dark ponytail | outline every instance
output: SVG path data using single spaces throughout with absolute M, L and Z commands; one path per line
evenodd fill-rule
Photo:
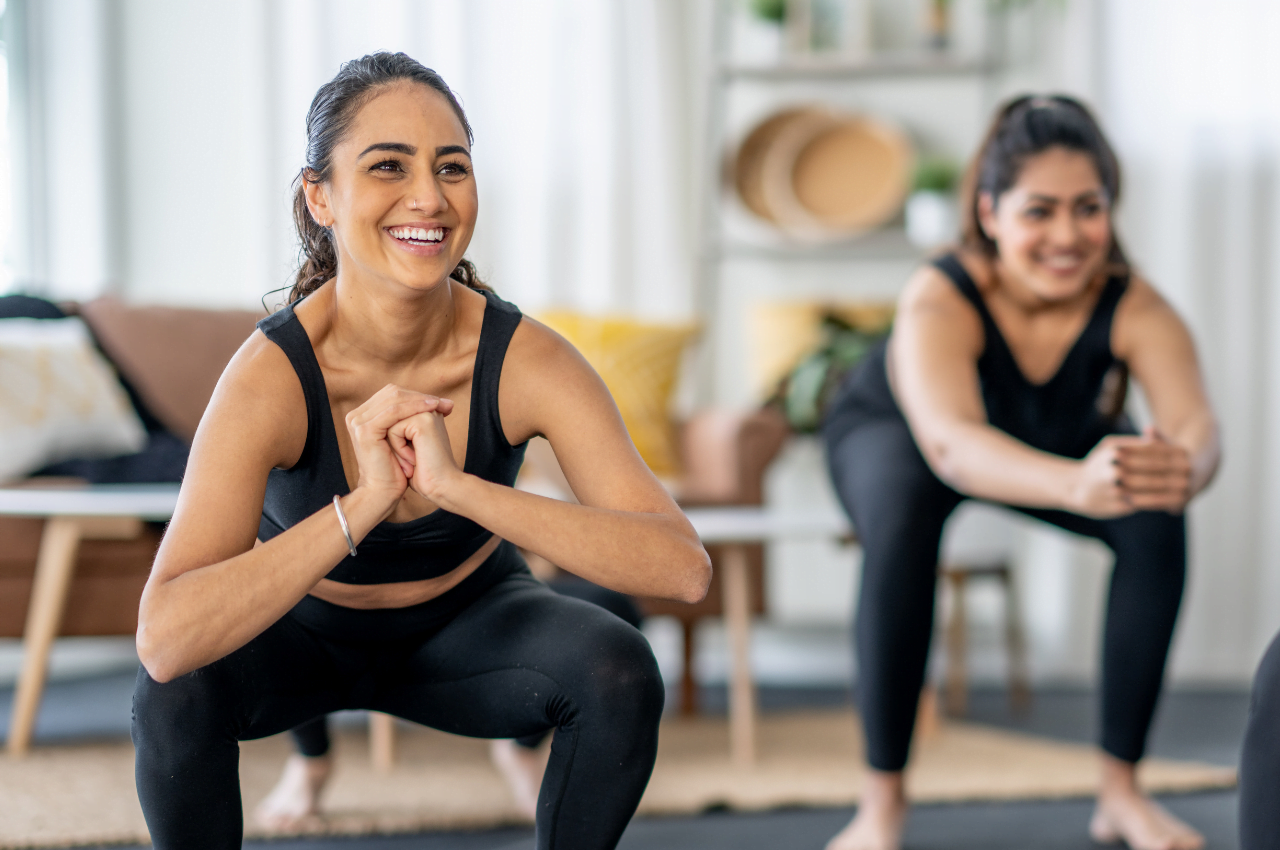
M 319 89 L 312 102 L 306 120 L 307 139 L 305 163 L 294 182 L 293 218 L 300 242 L 300 264 L 288 300 L 292 304 L 337 275 L 338 258 L 331 231 L 314 220 L 306 204 L 303 183 L 322 183 L 331 177 L 331 153 L 345 136 L 359 110 L 383 88 L 398 81 L 405 80 L 421 84 L 442 95 L 451 106 L 465 130 L 469 142 L 473 140 L 472 130 L 459 101 L 440 75 L 403 53 L 378 52 L 343 64 L 335 77 Z M 464 258 L 451 274 L 451 278 L 473 289 L 486 289 L 472 263 Z
M 962 217 L 962 245 L 988 258 L 994 258 L 997 253 L 996 243 L 983 231 L 979 218 L 979 198 L 987 193 L 994 201 L 1015 185 L 1027 160 L 1053 147 L 1060 147 L 1086 154 L 1092 160 L 1110 205 L 1114 206 L 1119 201 L 1121 185 L 1119 162 L 1094 116 L 1079 100 L 1063 95 L 1046 96 L 1020 96 L 1000 107 L 982 144 L 967 170 L 961 189 Z M 1113 229 L 1109 263 L 1117 273 L 1128 272 L 1129 263 Z

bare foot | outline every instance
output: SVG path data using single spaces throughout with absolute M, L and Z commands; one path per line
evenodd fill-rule
M 491 742 L 491 759 L 505 780 L 514 798 L 516 807 L 520 814 L 532 820 L 536 817 L 537 801 L 549 754 L 545 748 L 531 749 L 521 746 L 511 739 L 498 739 Z
M 1102 784 L 1097 804 L 1089 825 L 1089 834 L 1094 841 L 1101 843 L 1124 843 L 1133 850 L 1201 850 L 1205 844 L 1203 836 L 1194 829 L 1174 816 L 1137 788 L 1134 765 L 1103 755 Z
M 833 838 L 826 846 L 826 850 L 900 850 L 907 810 L 902 773 L 887 773 L 869 769 L 864 791 L 855 816 L 848 826 Z
M 281 776 L 275 787 L 255 810 L 254 818 L 258 825 L 266 830 L 279 831 L 297 828 L 317 816 L 319 809 L 319 797 L 332 772 L 333 761 L 331 756 L 308 758 L 294 753 L 288 758 Z

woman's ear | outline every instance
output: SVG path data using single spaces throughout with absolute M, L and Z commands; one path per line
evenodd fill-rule
M 308 209 L 313 219 L 322 226 L 329 227 L 333 225 L 333 218 L 329 201 L 326 183 L 309 181 L 304 177 L 302 183 L 303 190 Z
M 979 228 L 986 237 L 994 242 L 998 242 L 998 224 L 995 213 L 995 201 L 990 192 L 982 192 L 978 194 L 977 205 L 977 216 Z

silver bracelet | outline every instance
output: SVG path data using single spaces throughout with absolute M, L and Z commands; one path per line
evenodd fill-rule
M 350 553 L 353 557 L 357 555 L 357 550 L 353 540 L 347 520 L 340 505 L 340 496 L 335 494 L 333 503 L 341 528 L 346 540 Z

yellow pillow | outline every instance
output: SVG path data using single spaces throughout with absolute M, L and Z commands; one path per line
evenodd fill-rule
M 816 349 L 823 341 L 822 323 L 825 315 L 832 314 L 856 329 L 873 333 L 885 330 L 892 321 L 895 305 L 891 302 L 854 302 L 798 300 L 781 302 L 759 302 L 753 305 L 749 315 L 749 335 L 752 357 L 755 394 L 762 401 L 768 399 L 777 388 L 779 382 L 803 359 Z
M 539 314 L 536 318 L 566 338 L 585 358 L 602 378 L 613 397 L 628 431 L 641 457 L 656 475 L 666 478 L 680 473 L 680 458 L 670 408 L 684 349 L 698 331 L 697 325 L 647 323 L 619 317 L 594 317 L 567 311 L 552 311 Z

